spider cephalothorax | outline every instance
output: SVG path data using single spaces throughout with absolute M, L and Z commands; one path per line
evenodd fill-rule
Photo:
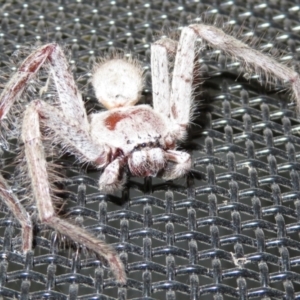
M 117 108 L 91 116 L 91 135 L 94 140 L 99 140 L 100 137 L 114 149 L 118 149 L 118 155 L 103 163 L 104 171 L 100 179 L 100 189 L 110 191 L 120 188 L 125 181 L 124 165 L 126 165 L 133 176 L 143 177 L 160 175 L 165 178 L 170 179 L 176 178 L 184 174 L 190 169 L 191 163 L 190 155 L 184 152 L 180 152 L 175 150 L 177 140 L 170 130 L 168 122 L 147 105 L 140 105 L 136 106 Z M 175 166 L 171 168 L 171 161 L 180 164 L 180 168 Z
M 25 110 L 22 125 L 22 138 L 24 142 L 26 159 L 31 186 L 40 221 L 104 257 L 109 263 L 118 282 L 126 284 L 126 276 L 124 267 L 119 257 L 112 247 L 93 236 L 81 227 L 75 226 L 56 216 L 51 197 L 48 170 L 43 147 L 41 125 L 51 131 L 65 149 L 69 149 L 81 159 L 103 169 L 99 182 L 99 189 L 106 191 L 113 191 L 122 187 L 126 181 L 126 168 L 135 176 L 161 176 L 167 179 L 174 179 L 187 173 L 191 166 L 190 154 L 176 149 L 177 142 L 184 139 L 190 122 L 193 103 L 193 81 L 196 41 L 200 38 L 232 55 L 245 61 L 246 65 L 276 76 L 284 81 L 289 81 L 299 104 L 300 94 L 299 74 L 224 33 L 215 27 L 197 24 L 183 28 L 178 44 L 166 39 L 162 39 L 151 46 L 151 56 L 153 107 L 146 105 L 134 105 L 139 101 L 143 85 L 142 69 L 136 62 L 119 58 L 103 61 L 94 68 L 92 81 L 97 98 L 108 110 L 93 114 L 88 118 L 82 100 L 62 50 L 57 44 L 44 45 L 28 56 L 8 83 L 0 96 L 0 120 L 4 119 L 13 104 L 22 94 L 26 87 L 42 66 L 48 70 L 53 80 L 60 107 L 54 107 L 43 101 L 34 99 Z M 0 196 L 22 225 L 23 252 L 30 251 L 32 246 L 32 228 L 29 216 L 14 194 L 10 192 L 6 181 L 0 176 Z M 175 53 L 176 49 L 176 55 L 172 75 L 169 77 L 168 53 Z

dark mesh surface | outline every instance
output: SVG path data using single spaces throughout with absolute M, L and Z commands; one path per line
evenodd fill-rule
M 3 299 L 198 299 L 226 299 L 232 297 L 238 299 L 299 299 L 300 267 L 300 207 L 299 164 L 300 128 L 289 93 L 281 90 L 282 86 L 260 86 L 253 75 L 250 81 L 244 80 L 240 65 L 221 55 L 218 60 L 213 59 L 218 53 L 209 50 L 201 55 L 202 78 L 207 78 L 197 99 L 204 106 L 196 111 L 197 116 L 190 131 L 190 139 L 181 147 L 193 153 L 194 167 L 189 177 L 168 183 L 160 179 L 147 179 L 131 178 L 128 189 L 116 196 L 104 195 L 97 190 L 98 172 L 64 161 L 70 179 L 67 184 L 71 192 L 65 212 L 97 235 L 115 246 L 126 266 L 128 280 L 126 288 L 117 287 L 112 277 L 107 276 L 107 268 L 92 256 L 86 256 L 70 249 L 64 249 L 51 231 L 40 231 L 41 225 L 36 226 L 34 255 L 25 257 L 14 248 L 19 241 L 19 229 L 11 230 L 18 225 L 4 207 L 0 225 L 3 229 L 0 239 L 0 293 Z M 259 40 L 256 47 L 276 54 L 281 61 L 292 60 L 291 66 L 297 67 L 300 45 L 300 1 L 216 1 L 212 4 L 208 1 L 31 1 L 0 1 L 1 24 L 0 35 L 0 64 L 5 73 L 9 73 L 7 63 L 13 52 L 25 45 L 30 46 L 55 40 L 69 50 L 70 60 L 89 109 L 98 110 L 92 91 L 86 83 L 94 58 L 113 47 L 133 51 L 148 69 L 149 61 L 149 44 L 165 24 L 175 29 L 188 24 L 205 12 L 208 20 L 218 22 L 217 15 L 230 20 L 237 30 L 243 25 L 243 34 Z M 148 79 L 143 98 L 144 102 L 151 101 L 151 86 Z M 197 124 L 203 126 L 202 134 Z

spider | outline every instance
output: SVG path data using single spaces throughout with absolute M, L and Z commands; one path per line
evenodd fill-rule
M 33 100 L 26 108 L 23 119 L 21 136 L 24 144 L 29 175 L 40 221 L 55 230 L 95 252 L 107 260 L 116 279 L 122 285 L 126 284 L 126 276 L 124 267 L 118 255 L 113 248 L 90 234 L 84 229 L 76 226 L 56 216 L 50 193 L 50 187 L 40 128 L 42 125 L 54 133 L 62 145 L 78 155 L 83 160 L 94 164 L 103 171 L 99 181 L 99 189 L 109 193 L 122 188 L 126 181 L 126 169 L 134 176 L 160 176 L 166 179 L 173 179 L 185 175 L 191 169 L 191 157 L 188 153 L 176 150 L 177 142 L 185 139 L 192 115 L 193 99 L 193 77 L 196 41 L 207 41 L 211 46 L 216 47 L 235 57 L 240 58 L 248 65 L 291 83 L 296 99 L 300 99 L 299 74 L 280 64 L 276 60 L 264 55 L 212 26 L 200 24 L 194 24 L 182 29 L 179 43 L 173 43 L 165 37 L 151 45 L 151 58 L 153 101 L 153 108 L 147 105 L 134 105 L 139 101 L 143 85 L 142 69 L 138 63 L 120 58 L 102 61 L 94 69 L 92 81 L 97 98 L 107 110 L 87 116 L 81 96 L 69 71 L 67 61 L 61 48 L 56 44 L 47 44 L 37 49 L 24 60 L 15 74 L 5 87 L 0 97 L 0 119 L 4 119 L 13 104 L 21 95 L 41 68 L 47 69 L 53 79 L 58 97 L 60 107 L 54 107 L 41 100 Z M 25 253 L 32 250 L 32 227 L 30 217 L 10 189 L 6 181 L 0 177 L 0 196 L 22 226 L 22 248 Z M 169 78 L 168 54 L 176 51 L 176 55 L 171 81 Z

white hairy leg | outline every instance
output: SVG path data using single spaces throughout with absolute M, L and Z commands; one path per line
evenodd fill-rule
M 36 50 L 24 60 L 12 78 L 5 87 L 0 97 L 0 119 L 3 119 L 13 104 L 20 96 L 30 81 L 34 78 L 41 67 L 49 68 L 53 78 L 62 110 L 67 117 L 74 120 L 82 129 L 87 131 L 89 130 L 89 126 L 81 95 L 75 83 L 73 76 L 69 71 L 67 62 L 64 54 L 61 48 L 56 44 L 48 44 Z
M 127 177 L 126 176 L 125 172 L 123 171 L 124 161 L 121 160 L 123 159 L 116 159 L 108 165 L 107 166 L 104 170 L 104 171 L 100 177 L 99 182 L 99 189 L 107 193 L 111 193 L 121 189 L 126 182 Z
M 19 200 L 13 193 L 11 189 L 4 178 L 0 174 L 0 197 L 1 199 L 12 213 L 16 219 L 17 219 L 21 226 L 22 232 L 22 251 L 25 253 L 32 249 L 32 242 L 33 238 L 32 233 L 32 223 L 29 215 L 21 204 Z
M 246 66 L 254 70 L 257 74 L 264 73 L 267 79 L 271 74 L 277 79 L 279 79 L 286 83 L 290 83 L 297 102 L 298 110 L 300 112 L 300 78 L 298 73 L 281 63 L 280 63 L 273 58 L 258 51 L 250 47 L 244 43 L 231 36 L 226 34 L 221 30 L 213 26 L 201 24 L 194 24 L 189 26 L 190 29 L 194 31 L 196 36 L 201 38 L 209 43 L 213 47 L 221 50 L 235 58 L 242 60 Z M 194 44 L 194 36 L 191 40 Z
M 20 66 L 17 71 L 6 85 L 0 96 L 0 118 L 1 120 L 5 117 L 16 100 L 21 96 L 29 81 L 34 78 L 37 72 L 44 63 L 52 51 L 52 47 L 49 47 L 49 45 L 45 45 L 37 50 L 27 57 L 24 61 Z
M 50 65 L 50 69 L 55 85 L 58 97 L 59 102 L 64 114 L 67 118 L 77 122 L 77 123 L 83 130 L 88 131 L 89 129 L 89 125 L 85 108 L 81 93 L 79 92 L 72 74 L 69 70 L 69 67 L 64 53 L 59 45 L 55 44 L 55 48 L 49 57 Z
M 171 119 L 172 123 L 171 127 L 177 139 L 181 139 L 185 138 L 186 132 L 186 128 L 190 121 L 192 104 L 193 102 L 193 76 L 195 53 L 194 45 L 197 37 L 194 33 L 195 32 L 187 27 L 182 29 L 182 30 L 179 42 L 177 43 L 167 38 L 163 38 L 152 45 L 151 50 L 152 85 L 153 89 L 153 103 L 154 109 Z M 170 88 L 169 81 L 168 54 L 174 55 L 176 52 L 176 55 L 171 86 L 171 91 Z
M 177 47 L 177 51 L 175 61 L 172 79 L 172 83 L 170 101 L 170 105 L 171 119 L 178 128 L 179 139 L 185 138 L 186 133 L 186 129 L 190 121 L 191 117 L 193 102 L 193 76 L 195 53 L 195 43 L 197 36 L 192 28 L 186 27 L 182 29 L 182 30 L 179 42 Z
M 30 105 L 35 107 L 36 111 L 38 111 L 44 125 L 55 133 L 55 141 L 62 141 L 65 148 L 76 153 L 82 161 L 91 162 L 95 163 L 100 168 L 104 167 L 110 162 L 110 157 L 114 155 L 116 150 L 108 145 L 101 144 L 101 141 L 93 141 L 88 132 L 80 128 L 76 120 L 67 118 L 59 109 L 52 106 L 43 101 L 35 100 Z M 27 130 L 31 130 L 29 126 Z
M 61 219 L 55 215 L 55 213 L 51 198 L 50 188 L 47 169 L 47 165 L 44 154 L 40 129 L 39 110 L 38 112 L 36 102 L 33 102 L 25 111 L 22 129 L 22 136 L 25 146 L 25 153 L 28 166 L 29 178 L 30 176 L 34 196 L 37 206 L 40 221 L 56 230 L 62 234 L 79 243 L 85 246 L 107 260 L 117 281 L 122 284 L 126 284 L 126 274 L 122 263 L 118 255 L 112 247 L 104 242 L 98 239 L 82 228 Z
M 167 49 L 161 41 L 155 43 L 151 45 L 151 63 L 152 85 L 152 92 L 153 106 L 155 110 L 170 119 L 170 90 L 169 77 L 168 60 L 168 56 Z

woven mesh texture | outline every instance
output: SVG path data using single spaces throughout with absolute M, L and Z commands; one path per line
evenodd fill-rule
M 36 224 L 34 252 L 25 256 L 14 248 L 20 241 L 19 225 L 4 206 L 0 224 L 3 230 L 0 239 L 0 294 L 3 299 L 198 299 L 300 299 L 300 252 L 300 200 L 299 169 L 300 125 L 289 93 L 280 85 L 267 86 L 263 78 L 249 74 L 250 80 L 245 80 L 242 66 L 214 50 L 208 50 L 200 54 L 202 81 L 195 101 L 199 104 L 188 139 L 181 147 L 193 154 L 194 167 L 188 177 L 167 183 L 160 179 L 131 178 L 127 188 L 115 196 L 101 194 L 96 187 L 100 172 L 72 164 L 72 157 L 63 161 L 70 177 L 65 186 L 70 190 L 65 213 L 74 218 L 89 230 L 115 247 L 126 267 L 128 280 L 126 288 L 117 286 L 105 263 L 67 246 L 65 250 L 50 229 L 46 230 L 41 224 Z M 299 1 L 169 1 L 34 1 L 0 1 L 1 24 L 0 33 L 0 67 L 7 76 L 12 72 L 7 63 L 13 59 L 16 50 L 48 42 L 56 41 L 68 49 L 71 64 L 89 110 L 99 110 L 90 86 L 86 84 L 92 63 L 96 57 L 115 48 L 131 52 L 140 60 L 148 73 L 142 101 L 151 103 L 151 86 L 149 68 L 150 53 L 149 46 L 164 26 L 175 30 L 200 18 L 205 13 L 205 21 L 218 25 L 228 21 L 236 32 L 243 28 L 240 35 L 257 41 L 253 46 L 276 55 L 281 62 L 289 61 L 297 69 L 300 45 L 300 6 Z

